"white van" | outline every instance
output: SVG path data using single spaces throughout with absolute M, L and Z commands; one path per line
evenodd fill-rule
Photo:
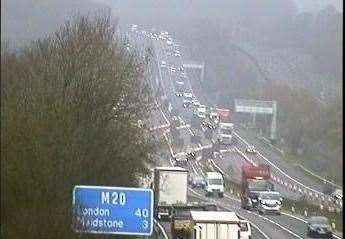
M 223 197 L 224 193 L 224 180 L 222 174 L 221 174 L 217 172 L 207 172 L 206 175 L 206 184 L 205 188 L 206 192 L 206 196 L 209 196 L 215 193 L 217 193 L 219 197 Z

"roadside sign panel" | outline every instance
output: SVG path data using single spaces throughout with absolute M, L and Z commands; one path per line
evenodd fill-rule
M 77 232 L 104 234 L 137 235 L 151 235 L 153 230 L 153 192 L 151 189 L 137 188 L 114 187 L 92 186 L 83 186 L 79 185 L 74 187 L 73 194 L 73 229 Z

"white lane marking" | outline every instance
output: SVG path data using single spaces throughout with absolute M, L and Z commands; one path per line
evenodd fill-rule
M 240 139 L 240 140 L 246 144 L 246 146 L 247 146 L 251 145 L 247 142 L 240 136 L 235 132 L 234 131 L 234 135 Z
M 288 178 L 298 184 L 312 191 L 317 193 L 325 195 L 323 193 L 309 187 L 303 184 L 295 179 L 294 179 L 287 174 L 269 160 L 258 151 L 257 154 L 260 156 L 267 162 L 275 168 L 281 173 Z M 241 137 L 236 133 L 234 132 L 235 135 L 239 138 L 248 146 L 249 144 Z
M 149 129 L 151 131 L 153 131 L 164 128 L 167 128 L 171 125 L 167 124 L 165 124 L 163 125 L 155 126 Z
M 299 235 L 293 232 L 287 228 L 274 221 L 270 219 L 255 213 L 248 211 L 248 213 L 253 214 L 275 225 L 284 230 L 295 237 L 301 239 L 302 239 L 304 238 Z
M 294 164 L 297 166 L 301 168 L 305 171 L 312 175 L 313 176 L 318 178 L 319 179 L 332 185 L 339 188 L 343 188 L 341 186 L 330 181 L 325 179 L 309 170 L 302 165 L 300 164 Z
M 165 239 L 169 239 L 169 238 L 166 232 L 161 224 L 155 219 L 154 218 L 154 223 L 156 223 L 159 228 L 162 232 Z
M 246 155 L 235 146 L 234 148 L 236 152 L 240 154 L 244 159 L 254 166 L 257 166 L 257 164 L 246 156 Z
M 195 135 L 191 129 L 189 127 L 188 129 L 189 131 L 192 136 L 196 136 Z
M 215 163 L 213 159 L 210 159 L 210 161 L 215 168 L 223 175 L 225 175 L 225 172 Z
M 170 122 L 169 121 L 165 115 L 161 108 L 160 107 L 160 112 L 161 112 L 165 120 L 170 127 Z
M 293 215 L 283 212 L 281 212 L 281 214 L 291 217 L 297 220 L 301 221 L 305 223 L 307 223 L 307 221 L 303 219 Z
M 167 143 L 172 157 L 175 157 L 175 153 L 174 155 L 172 148 L 170 144 L 167 135 L 166 137 L 166 133 L 163 134 Z
M 228 195 L 229 194 L 224 194 L 225 197 L 235 201 L 237 202 L 241 202 L 242 201 L 238 199 Z
M 239 214 L 237 214 L 241 217 L 245 220 L 246 220 L 255 228 L 267 239 L 269 239 L 271 238 L 260 229 L 259 228 L 259 227 L 252 222 L 246 218 Z M 191 192 L 200 197 L 199 198 L 199 199 L 204 200 L 205 200 L 202 195 L 192 189 L 188 188 Z M 220 205 L 222 207 L 230 211 L 232 211 L 234 210 L 226 206 Z M 212 201 L 217 204 L 216 200 L 209 200 Z
M 230 149 L 222 149 L 218 151 L 221 153 L 225 153 L 232 152 L 235 150 L 232 148 L 228 148 Z
M 197 174 L 199 173 L 197 171 L 191 162 L 190 164 L 194 173 Z

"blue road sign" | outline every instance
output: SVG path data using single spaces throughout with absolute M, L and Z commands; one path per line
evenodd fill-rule
M 76 232 L 80 232 L 106 234 L 137 235 L 151 235 L 153 230 L 153 192 L 151 189 L 137 188 L 114 187 L 92 186 L 78 186 L 80 185 L 74 187 L 73 194 L 73 227 Z

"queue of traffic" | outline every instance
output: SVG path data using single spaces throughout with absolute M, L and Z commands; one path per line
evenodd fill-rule
M 166 220 L 171 222 L 171 230 L 173 238 L 221 239 L 240 238 L 251 238 L 251 226 L 249 222 L 240 218 L 236 213 L 227 211 L 219 211 L 216 205 L 203 202 L 194 203 L 188 202 L 187 192 L 189 187 L 203 189 L 206 197 L 214 196 L 223 198 L 226 187 L 223 175 L 218 172 L 206 172 L 204 176 L 197 174 L 191 174 L 188 170 L 189 162 L 196 160 L 196 153 L 191 146 L 186 149 L 171 156 L 174 167 L 156 167 L 153 172 L 153 181 L 151 186 L 154 191 L 155 211 L 155 217 L 160 220 Z M 175 96 L 181 99 L 181 104 L 184 110 L 193 110 L 191 121 L 191 128 L 201 128 L 204 132 L 206 138 L 212 141 L 212 148 L 214 155 L 220 155 L 220 145 L 227 146 L 235 143 L 234 133 L 234 125 L 231 118 L 231 110 L 207 106 L 200 103 L 186 86 L 186 73 L 183 66 L 171 65 L 167 59 L 159 64 L 161 70 L 166 71 L 172 76 Z M 261 214 L 273 214 L 280 215 L 283 202 L 283 198 L 271 182 L 271 173 L 269 165 L 259 165 L 255 166 L 243 166 L 241 184 L 241 207 L 248 210 L 255 210 Z M 182 57 L 178 46 L 167 32 L 148 34 L 152 40 L 161 40 L 168 45 L 167 57 Z M 319 233 L 329 235 L 329 223 L 319 218 L 311 218 L 308 224 L 308 235 L 312 236 Z M 181 122 L 177 112 L 172 106 L 168 98 L 162 105 L 167 104 L 171 118 L 171 132 L 177 132 Z M 256 154 L 256 149 L 252 144 L 245 149 L 248 154 Z M 325 224 L 317 224 L 316 219 Z

